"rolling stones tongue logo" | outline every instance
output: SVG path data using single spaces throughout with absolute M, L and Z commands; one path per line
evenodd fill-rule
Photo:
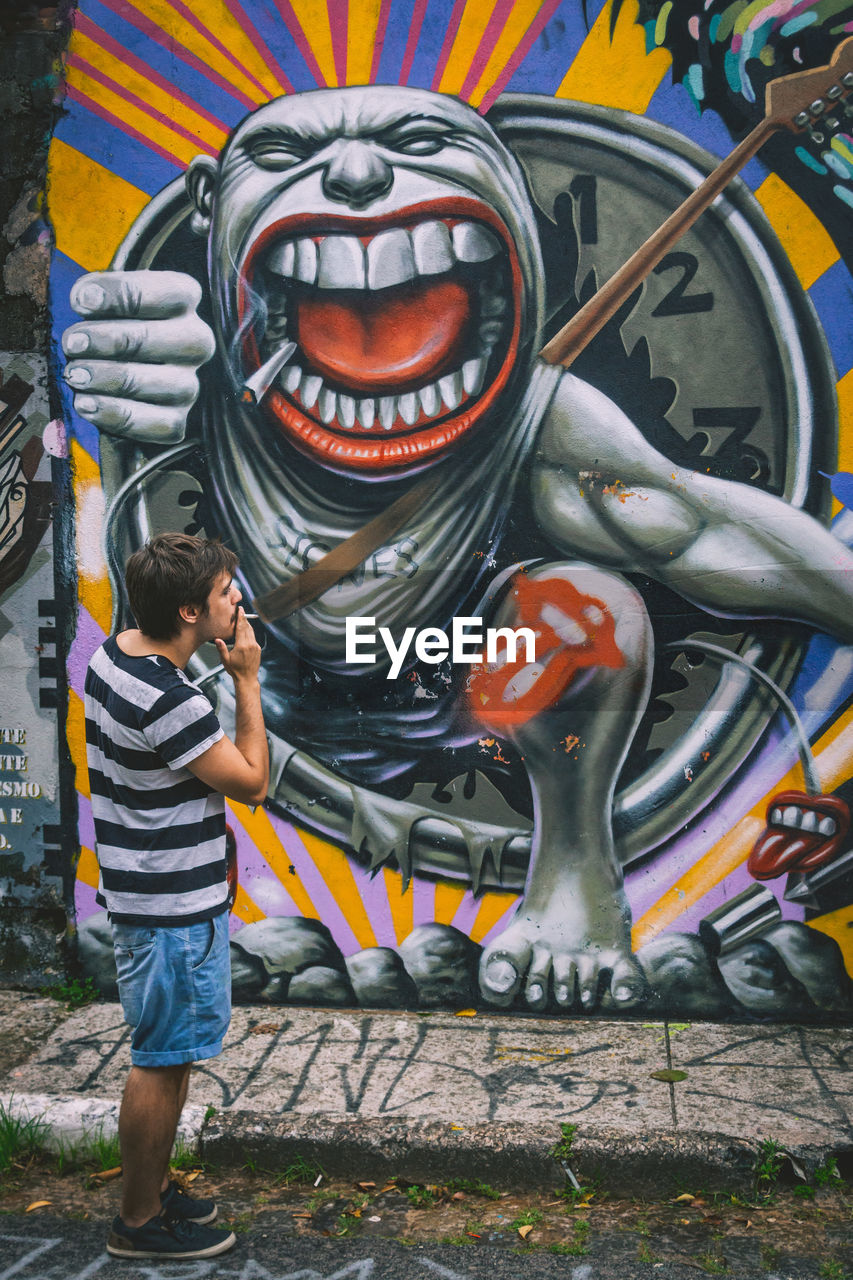
M 536 635 L 536 661 L 517 660 L 499 665 L 473 667 L 467 692 L 473 712 L 480 721 L 498 730 L 525 723 L 557 702 L 581 669 L 596 667 L 624 667 L 624 658 L 616 643 L 614 618 L 600 599 L 580 593 L 569 581 L 558 578 L 530 580 L 521 575 L 516 581 L 513 590 L 520 625 L 530 627 Z
M 770 802 L 767 813 L 767 828 L 754 846 L 747 863 L 749 873 L 757 880 L 769 880 L 787 873 L 811 871 L 831 861 L 842 848 L 850 828 L 850 813 L 846 803 L 836 796 L 810 795 L 794 790 L 778 793 Z

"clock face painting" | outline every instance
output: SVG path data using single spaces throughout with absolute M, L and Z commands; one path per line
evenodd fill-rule
M 851 1005 L 853 694 L 853 519 L 848 510 L 853 418 L 849 218 L 853 217 L 853 52 L 820 6 L 796 7 L 626 3 L 352 0 L 341 6 L 203 4 L 191 21 L 178 7 L 81 0 L 66 66 L 65 114 L 51 147 L 50 215 L 57 239 L 51 286 L 77 498 L 79 606 L 70 687 L 103 637 L 133 624 L 122 579 L 125 559 L 151 535 L 171 529 L 223 539 L 239 557 L 237 577 L 262 642 L 262 701 L 273 760 L 265 805 L 228 804 L 234 998 L 371 1007 L 478 1007 L 559 1015 L 844 1018 Z M 81 805 L 76 905 L 81 961 L 107 989 L 111 953 L 84 782 L 82 729 L 68 723 Z M 656 234 L 763 119 L 768 83 L 775 122 L 694 219 L 657 247 Z M 234 692 L 214 650 L 200 649 L 187 670 L 234 734 Z

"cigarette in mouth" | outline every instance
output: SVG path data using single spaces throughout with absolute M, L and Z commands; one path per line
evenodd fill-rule
M 259 368 L 244 382 L 242 396 L 244 401 L 254 405 L 259 404 L 264 398 L 278 375 L 288 362 L 297 348 L 296 342 L 287 342 L 268 360 Z
M 248 620 L 257 620 L 261 616 L 256 613 L 244 613 L 244 617 Z

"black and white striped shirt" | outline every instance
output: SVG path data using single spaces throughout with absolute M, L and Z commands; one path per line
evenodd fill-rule
M 185 768 L 224 735 L 208 700 L 170 660 L 160 655 L 133 657 L 124 654 L 112 636 L 93 655 L 87 672 L 85 690 L 87 757 L 100 877 L 97 899 L 117 921 L 154 925 L 190 924 L 214 917 L 227 907 L 224 798 Z

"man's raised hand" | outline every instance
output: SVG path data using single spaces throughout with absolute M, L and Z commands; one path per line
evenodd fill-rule
M 224 640 L 219 639 L 215 641 L 221 662 L 227 673 L 235 680 L 256 678 L 260 668 L 261 650 L 252 627 L 246 617 L 242 607 L 238 607 L 233 648 L 229 650 Z
M 202 292 L 195 278 L 180 272 L 142 270 L 93 272 L 80 278 L 71 291 L 71 305 L 84 318 L 64 331 L 62 342 L 67 361 L 64 377 L 73 390 L 75 411 L 105 432 L 136 441 L 166 444 L 183 440 L 187 416 L 199 393 L 198 368 L 213 356 L 215 345 L 211 329 L 196 315 Z

